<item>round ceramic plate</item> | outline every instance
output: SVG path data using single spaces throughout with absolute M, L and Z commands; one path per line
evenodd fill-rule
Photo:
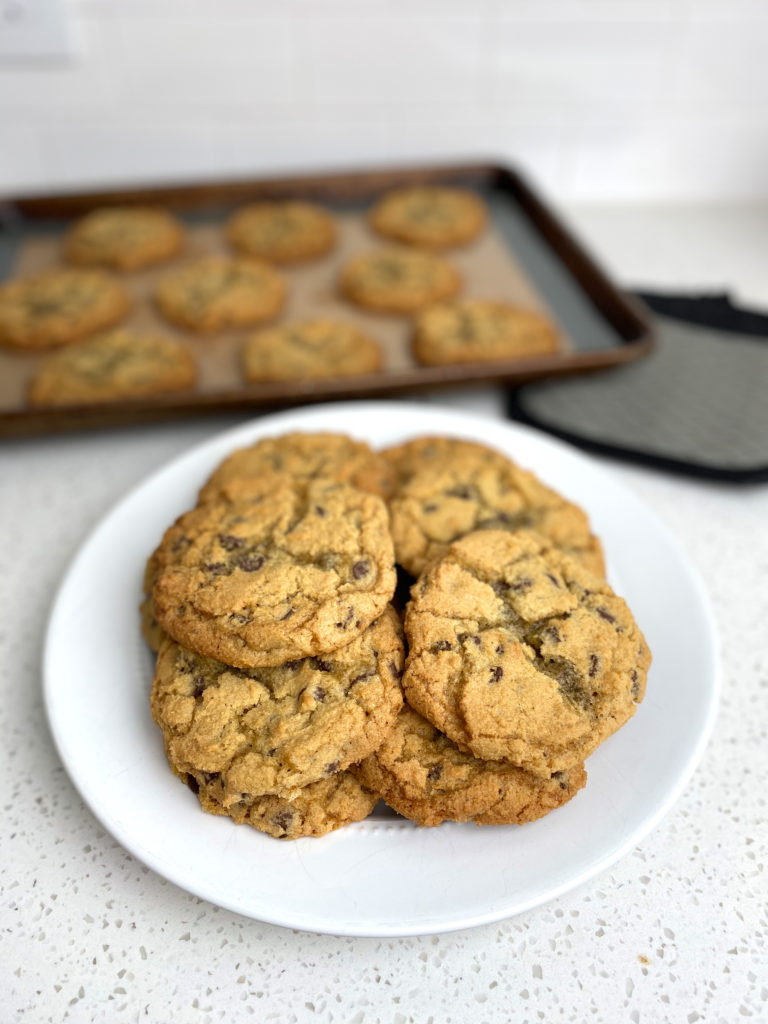
M 44 663 L 45 700 L 51 728 L 63 762 L 85 801 L 107 830 L 141 861 L 189 892 L 247 916 L 293 928 L 338 934 L 385 936 L 439 932 L 499 920 L 553 898 L 604 870 L 648 833 L 680 794 L 703 750 L 715 715 L 717 683 L 716 635 L 705 594 L 676 542 L 651 512 L 592 461 L 559 442 L 522 427 L 415 404 L 348 403 L 267 416 L 216 437 L 169 464 L 131 492 L 96 527 L 75 558 L 60 589 L 49 623 Z M 194 503 L 198 488 L 225 455 L 262 437 L 294 431 L 342 431 L 380 447 L 425 434 L 461 436 L 494 445 L 587 509 L 606 548 L 611 582 L 632 608 L 654 654 L 645 700 L 634 718 L 588 760 L 589 784 L 570 804 L 525 827 L 485 827 L 452 823 L 426 830 L 384 812 L 322 838 L 283 842 L 202 812 L 194 795 L 169 772 L 148 704 L 153 662 L 139 632 L 138 612 L 144 563 L 168 524 Z

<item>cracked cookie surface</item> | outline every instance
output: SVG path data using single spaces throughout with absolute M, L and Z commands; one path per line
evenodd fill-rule
M 364 308 L 383 313 L 411 314 L 425 307 L 455 294 L 460 288 L 460 276 L 451 264 L 429 253 L 401 248 L 387 248 L 357 255 L 344 265 L 340 279 L 340 290 L 347 299 Z
M 258 479 L 269 473 L 278 473 L 301 479 L 323 477 L 352 485 L 364 491 L 388 498 L 394 489 L 394 471 L 391 464 L 367 444 L 342 434 L 322 433 L 292 433 L 275 437 L 265 438 L 246 448 L 238 450 L 224 460 L 211 476 L 200 492 L 200 501 L 212 500 L 232 481 Z
M 386 194 L 374 205 L 369 217 L 372 228 L 380 234 L 406 243 L 438 248 L 464 244 L 474 239 L 485 227 L 487 217 L 485 205 L 479 197 L 468 190 L 434 185 L 400 187 Z
M 345 376 L 377 372 L 382 366 L 381 348 L 370 338 L 353 324 L 323 319 L 316 319 L 284 324 L 257 332 L 244 340 L 242 354 L 244 374 L 250 381 L 291 380 Z
M 102 270 L 64 268 L 51 270 L 0 284 L 0 343 L 24 349 L 36 349 L 64 345 L 111 326 L 123 319 L 130 309 L 130 298 L 114 276 Z
M 292 840 L 304 837 L 318 837 L 368 817 L 380 797 L 364 786 L 350 771 L 341 771 L 335 775 L 304 787 L 291 799 L 274 795 L 246 798 L 225 808 L 222 802 L 224 796 L 219 775 L 212 778 L 208 773 L 187 773 L 187 784 L 196 792 L 202 808 L 209 813 L 228 816 L 238 824 L 247 824 L 275 838 Z
M 531 532 L 512 534 L 491 530 L 471 534 L 454 544 L 415 584 L 404 622 L 410 650 L 403 684 L 408 702 L 463 749 L 485 759 L 508 761 L 542 776 L 577 765 L 632 716 L 644 693 L 651 652 L 624 601 L 602 580 Z
M 401 677 L 405 650 L 399 617 L 390 607 L 351 643 L 324 656 L 300 659 L 269 668 L 238 670 L 184 648 L 169 639 L 160 649 L 151 695 L 152 718 L 163 731 L 168 760 L 174 771 L 217 775 L 222 807 L 228 811 L 232 806 L 269 793 L 293 798 L 301 788 L 336 775 L 374 750 L 390 730 L 402 705 Z
M 195 259 L 168 273 L 158 284 L 155 291 L 155 301 L 160 311 L 169 321 L 195 332 L 204 333 L 247 326 L 270 320 L 279 313 L 285 298 L 286 288 L 282 277 L 267 263 L 246 257 L 232 258 L 220 256 L 206 256 Z
M 28 387 L 28 399 L 31 405 L 53 405 L 106 402 L 134 398 L 190 388 L 195 383 L 196 369 L 193 357 L 183 345 L 171 338 L 139 333 L 123 329 L 115 329 L 73 345 L 50 357 L 36 372 Z
M 173 258 L 182 247 L 183 233 L 180 223 L 167 211 L 159 207 L 130 207 L 107 207 L 94 210 L 77 221 L 68 232 L 64 240 L 63 254 L 66 261 L 80 265 L 103 266 L 121 270 L 134 270 Z
M 479 824 L 522 824 L 539 818 L 570 800 L 586 784 L 586 773 L 582 764 L 543 778 L 504 762 L 482 760 L 460 750 L 451 740 L 406 704 L 380 747 L 353 769 L 360 781 L 377 792 L 397 812 L 425 826 L 437 826 L 444 820 L 465 821 L 471 820 Z
M 473 299 L 441 304 L 427 309 L 417 318 L 412 342 L 414 355 L 419 362 L 426 365 L 442 365 L 522 358 L 557 351 L 560 347 L 559 338 L 551 322 L 542 314 L 500 303 Z
M 196 651 L 238 667 L 278 665 L 286 661 L 329 652 L 349 642 L 381 614 L 393 595 L 396 582 L 393 550 L 386 507 L 379 497 L 327 479 L 299 480 L 278 476 L 230 484 L 226 500 L 209 502 L 183 515 L 167 532 L 152 560 L 157 572 L 152 593 L 156 620 L 175 640 Z
M 227 240 L 232 247 L 243 254 L 259 257 L 268 261 L 283 264 L 297 263 L 323 256 L 333 248 L 336 238 L 334 221 L 328 212 L 321 207 L 310 203 L 295 201 L 265 201 L 247 205 L 236 212 L 229 221 L 226 228 Z
M 467 534 L 480 529 L 509 530 L 532 529 L 542 534 L 593 572 L 605 575 L 601 545 L 590 529 L 588 518 L 582 509 L 542 483 L 534 474 L 518 466 L 500 453 L 473 442 L 442 438 L 421 438 L 381 453 L 392 467 L 398 481 L 390 506 L 391 526 L 397 562 L 416 577 L 452 543 Z

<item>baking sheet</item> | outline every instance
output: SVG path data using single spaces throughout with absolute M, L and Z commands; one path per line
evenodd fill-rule
M 357 325 L 381 345 L 384 356 L 384 375 L 417 368 L 410 349 L 411 321 L 407 317 L 369 313 L 350 304 L 339 295 L 336 284 L 341 266 L 355 253 L 383 244 L 383 240 L 368 229 L 363 212 L 335 212 L 339 240 L 333 252 L 324 258 L 292 268 L 278 268 L 288 282 L 288 296 L 283 312 L 274 323 L 315 316 L 340 319 Z M 203 222 L 188 220 L 185 254 L 173 262 L 118 275 L 134 299 L 134 309 L 121 326 L 160 332 L 176 337 L 190 349 L 199 364 L 199 380 L 195 390 L 201 394 L 250 388 L 241 373 L 240 352 L 243 338 L 255 328 L 197 336 L 166 321 L 155 309 L 151 298 L 156 282 L 185 259 L 209 253 L 231 253 L 223 237 L 224 217 Z M 464 296 L 502 300 L 554 315 L 499 232 L 491 225 L 476 241 L 460 249 L 446 251 L 443 257 L 457 267 L 462 275 Z M 25 409 L 25 392 L 29 381 L 49 352 L 24 353 L 0 348 L 0 411 Z M 13 275 L 24 275 L 60 265 L 60 233 L 27 234 L 20 244 L 13 266 Z M 563 324 L 557 324 L 565 350 L 573 345 Z

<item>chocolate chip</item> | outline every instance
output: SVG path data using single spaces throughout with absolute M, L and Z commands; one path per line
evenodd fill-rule
M 368 574 L 370 567 L 368 562 L 364 561 L 359 561 L 352 566 L 352 574 L 355 579 L 360 579 Z
M 464 500 L 467 500 L 471 498 L 471 493 L 468 487 L 464 486 L 457 486 L 446 491 L 445 493 L 450 496 L 454 496 Z
M 556 627 L 552 626 L 547 628 L 546 633 L 547 635 L 553 643 L 558 643 L 561 641 L 561 637 Z
M 552 779 L 558 782 L 561 789 L 565 790 L 568 788 L 567 783 L 565 780 L 565 773 L 561 771 L 552 774 Z
M 246 541 L 242 538 L 240 538 L 227 534 L 220 534 L 218 538 L 220 545 L 227 551 L 232 551 L 242 547 Z
M 274 815 L 273 820 L 273 824 L 284 834 L 286 834 L 293 820 L 294 816 L 293 812 L 287 810 L 283 810 Z
M 226 566 L 224 562 L 213 562 L 211 563 L 205 563 L 204 568 L 209 572 L 213 574 L 219 574 L 226 570 Z
M 611 623 L 615 623 L 616 621 L 615 617 L 602 607 L 597 607 L 597 612 L 603 619 Z
M 256 571 L 262 567 L 265 561 L 263 556 L 252 553 L 241 556 L 236 560 L 235 564 L 241 569 L 246 572 L 252 572 Z
M 191 545 L 191 540 L 187 535 L 182 535 L 173 543 L 171 550 L 173 553 L 177 553 L 183 549 Z
M 325 775 L 330 777 L 338 772 L 340 768 L 339 761 L 334 761 L 325 766 L 324 773 Z
M 316 701 L 323 703 L 325 700 L 326 694 L 326 690 L 322 687 L 318 687 L 313 691 L 313 695 Z
M 285 667 L 291 671 L 296 671 L 300 668 L 302 664 L 302 660 L 293 660 L 285 663 Z
M 350 608 L 343 622 L 338 622 L 335 624 L 337 628 L 342 629 L 347 629 L 354 617 L 354 612 L 352 608 Z
M 450 642 L 446 640 L 441 640 L 432 645 L 431 652 L 436 653 L 442 651 L 447 651 L 452 649 L 452 646 Z
M 553 585 L 559 588 L 560 584 L 556 577 L 552 573 L 547 572 L 545 574 L 548 579 L 553 583 Z
M 393 677 L 399 680 L 403 674 L 403 668 L 398 666 L 396 662 L 393 659 L 389 664 L 390 673 L 391 673 Z
M 318 671 L 327 673 L 332 671 L 332 664 L 317 658 L 313 659 L 314 663 L 314 666 Z
M 597 655 L 591 653 L 590 660 L 589 677 L 592 678 L 595 676 L 598 668 L 599 662 Z
M 317 505 L 319 506 L 315 506 L 315 510 L 316 514 L 320 517 L 325 517 L 326 513 L 326 509 L 324 507 Z
M 490 684 L 500 681 L 503 675 L 503 670 L 501 666 L 497 666 L 491 670 L 491 675 L 489 681 Z
M 192 682 L 194 685 L 192 696 L 196 699 L 200 697 L 206 688 L 205 680 L 203 674 L 198 674 L 193 677 Z
M 350 686 L 355 684 L 366 679 L 370 678 L 375 675 L 374 670 L 369 670 L 353 678 L 350 682 Z
M 281 617 L 279 621 L 285 621 L 291 617 L 294 613 L 294 609 L 293 608 L 289 608 L 285 614 Z
M 508 589 L 515 592 L 521 592 L 530 589 L 533 585 L 533 580 L 529 578 L 523 578 L 509 585 Z
M 195 794 L 199 794 L 199 784 L 192 774 L 186 774 L 186 783 L 190 790 Z
M 480 637 L 476 635 L 472 635 L 470 638 L 477 647 L 481 647 L 481 642 Z
M 443 768 L 441 764 L 434 765 L 428 770 L 427 777 L 429 780 L 434 781 L 438 780 L 442 776 Z
M 496 646 L 495 651 L 497 655 L 501 655 L 503 654 L 505 649 L 503 644 L 500 643 Z
M 506 585 L 500 581 L 493 581 L 490 585 L 492 589 L 498 596 L 502 596 L 508 589 Z

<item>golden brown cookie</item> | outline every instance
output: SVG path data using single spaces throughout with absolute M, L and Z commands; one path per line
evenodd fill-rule
M 103 266 L 121 270 L 134 270 L 171 259 L 180 251 L 183 241 L 183 233 L 180 223 L 165 209 L 148 206 L 106 207 L 94 210 L 76 222 L 69 230 L 64 240 L 63 253 L 66 262 L 86 266 Z
M 226 228 L 227 240 L 234 249 L 243 254 L 257 257 L 279 264 L 290 264 L 318 258 L 331 250 L 335 244 L 336 236 L 334 221 L 326 210 L 314 204 L 297 201 L 264 201 L 247 205 L 236 212 L 229 221 Z
M 192 261 L 172 271 L 160 281 L 155 292 L 155 300 L 160 311 L 170 321 L 195 332 L 206 333 L 248 326 L 270 320 L 278 314 L 284 302 L 286 290 L 282 277 L 267 263 L 244 257 L 204 256 Z
M 381 369 L 382 361 L 381 349 L 374 341 L 352 324 L 324 319 L 315 319 L 283 324 L 254 333 L 246 339 L 243 345 L 243 366 L 245 377 L 251 381 L 298 380 L 310 378 L 324 378 L 373 373 Z
M 198 772 L 186 774 L 187 784 L 198 796 L 201 806 L 206 812 L 229 817 L 238 824 L 247 824 L 275 838 L 292 840 L 304 837 L 319 837 L 345 826 L 364 819 L 369 815 L 378 801 L 378 796 L 366 788 L 350 771 L 341 771 L 331 777 L 324 779 L 298 790 L 296 796 L 289 800 L 275 795 L 245 798 L 224 808 L 220 774 Z
M 186 389 L 194 385 L 196 374 L 195 361 L 187 349 L 175 340 L 157 335 L 141 334 L 119 328 L 89 338 L 48 358 L 36 372 L 29 384 L 28 400 L 31 405 L 40 406 L 101 403 L 141 397 Z
M 411 314 L 457 293 L 461 284 L 460 276 L 453 266 L 440 258 L 429 253 L 401 248 L 388 248 L 360 254 L 354 257 L 343 267 L 340 279 L 340 290 L 348 300 L 363 308 L 382 313 Z
M 560 348 L 559 338 L 551 322 L 541 314 L 500 303 L 469 299 L 434 306 L 421 313 L 416 321 L 412 343 L 414 356 L 421 363 L 427 365 L 441 365 L 524 358 L 556 351 Z
M 485 205 L 479 197 L 468 190 L 434 185 L 421 185 L 395 189 L 384 196 L 374 205 L 370 215 L 370 222 L 373 229 L 383 236 L 407 243 L 436 248 L 466 244 L 477 236 L 485 226 L 487 218 Z
M 41 273 L 9 281 L 0 286 L 0 344 L 26 349 L 36 349 L 64 345 L 111 326 L 124 318 L 130 309 L 130 298 L 115 278 L 103 270 L 65 269 L 48 270 Z
M 454 541 L 478 529 L 508 530 L 534 529 L 593 572 L 603 575 L 605 571 L 601 545 L 590 529 L 588 518 L 582 509 L 543 484 L 534 474 L 523 469 L 493 449 L 458 439 L 426 437 L 389 449 L 382 453 L 392 466 L 400 482 L 390 502 L 391 527 L 397 562 L 416 577 Z
M 462 748 L 483 759 L 508 761 L 544 777 L 579 764 L 633 715 L 644 694 L 651 653 L 625 602 L 603 581 L 554 548 L 543 538 L 531 532 L 509 533 L 491 530 L 472 534 L 455 543 L 415 584 L 404 623 L 410 649 L 403 685 L 410 704 Z
M 160 649 L 151 695 L 152 716 L 163 732 L 169 762 L 176 773 L 219 773 L 220 801 L 224 809 L 268 793 L 293 798 L 301 788 L 335 775 L 372 752 L 391 729 L 402 705 L 401 678 L 405 653 L 399 619 L 392 609 L 388 609 L 347 645 L 324 656 L 296 660 L 268 668 L 239 670 L 192 652 L 169 640 Z
M 300 480 L 276 476 L 228 485 L 226 500 L 206 503 L 183 515 L 165 534 L 156 557 L 159 570 L 153 586 L 154 613 L 159 624 L 182 645 L 231 665 L 246 667 L 278 665 L 289 660 L 328 653 L 349 642 L 381 614 L 393 596 L 395 585 L 394 557 L 386 507 L 380 498 L 328 479 Z
M 235 481 L 261 479 L 266 474 L 280 473 L 299 479 L 310 479 L 322 477 L 348 484 L 386 499 L 390 496 L 394 488 L 394 473 L 389 463 L 365 443 L 341 434 L 323 433 L 308 434 L 298 432 L 263 439 L 247 448 L 236 451 L 221 463 L 200 491 L 200 502 L 215 500 L 228 485 Z
M 423 825 L 435 826 L 446 820 L 473 821 L 477 824 L 523 824 L 537 819 L 570 800 L 586 784 L 586 773 L 582 764 L 547 777 L 539 777 L 507 763 L 481 760 L 464 752 L 419 714 L 406 705 L 382 745 L 352 770 L 363 784 L 376 792 L 397 812 Z

